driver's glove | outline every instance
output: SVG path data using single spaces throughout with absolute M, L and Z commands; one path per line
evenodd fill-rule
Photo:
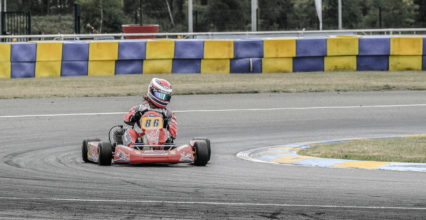
M 173 137 L 167 129 L 166 132 L 166 136 L 167 138 L 166 143 L 173 143 L 174 142 L 174 138 Z

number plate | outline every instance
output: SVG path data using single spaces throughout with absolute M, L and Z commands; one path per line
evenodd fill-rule
M 160 117 L 155 116 L 151 118 L 149 114 L 147 117 L 143 117 L 141 121 L 141 125 L 142 129 L 154 129 L 163 128 L 163 119 Z

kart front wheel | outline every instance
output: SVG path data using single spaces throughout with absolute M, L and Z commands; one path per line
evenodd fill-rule
M 98 139 L 85 139 L 87 140 L 83 140 L 82 147 L 82 157 L 83 161 L 87 163 L 88 161 L 89 163 L 88 156 L 88 147 L 87 149 L 88 142 L 97 141 L 101 141 Z
M 106 142 L 101 142 L 103 143 L 99 143 L 98 147 L 99 159 L 98 161 L 99 165 L 103 165 L 107 166 L 111 165 L 112 161 L 112 146 L 110 143 Z
M 210 158 L 207 142 L 203 140 L 204 141 L 198 140 L 200 141 L 196 141 L 194 145 L 194 165 L 197 166 L 205 166 L 208 162 Z
M 205 141 L 207 146 L 208 152 L 208 161 L 210 160 L 211 154 L 211 147 L 210 140 L 206 138 L 202 137 L 195 137 L 197 138 L 193 138 L 193 140 L 200 141 Z

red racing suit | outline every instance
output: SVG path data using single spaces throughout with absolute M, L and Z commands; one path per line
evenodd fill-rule
M 152 104 L 148 101 L 144 101 L 146 102 L 140 105 L 133 106 L 130 110 L 124 117 L 124 121 L 127 125 L 134 126 L 135 122 L 141 129 L 140 121 L 141 117 L 146 111 L 155 109 L 155 110 L 163 112 L 162 113 L 164 121 L 164 127 L 167 132 L 168 143 L 173 143 L 173 141 L 177 135 L 177 123 L 176 118 L 174 113 L 166 108 L 158 108 Z M 132 141 L 130 144 L 136 143 L 137 139 L 143 136 L 143 133 L 139 133 L 134 129 L 126 129 L 130 134 Z

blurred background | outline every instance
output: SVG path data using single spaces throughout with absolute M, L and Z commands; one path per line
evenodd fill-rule
M 79 4 L 81 33 L 123 33 L 123 25 L 130 24 L 137 24 L 142 25 L 153 24 L 158 25 L 159 32 L 188 32 L 187 0 L 1 0 L 2 4 L 2 35 L 21 34 L 70 34 L 75 33 L 75 5 Z M 343 29 L 396 28 L 426 28 L 426 0 L 342 0 L 342 17 Z M 251 0 L 193 0 L 193 32 L 240 31 L 251 31 Z M 319 24 L 314 0 L 258 0 L 258 31 L 291 30 L 318 30 Z M 322 0 L 323 30 L 338 28 L 338 0 Z

